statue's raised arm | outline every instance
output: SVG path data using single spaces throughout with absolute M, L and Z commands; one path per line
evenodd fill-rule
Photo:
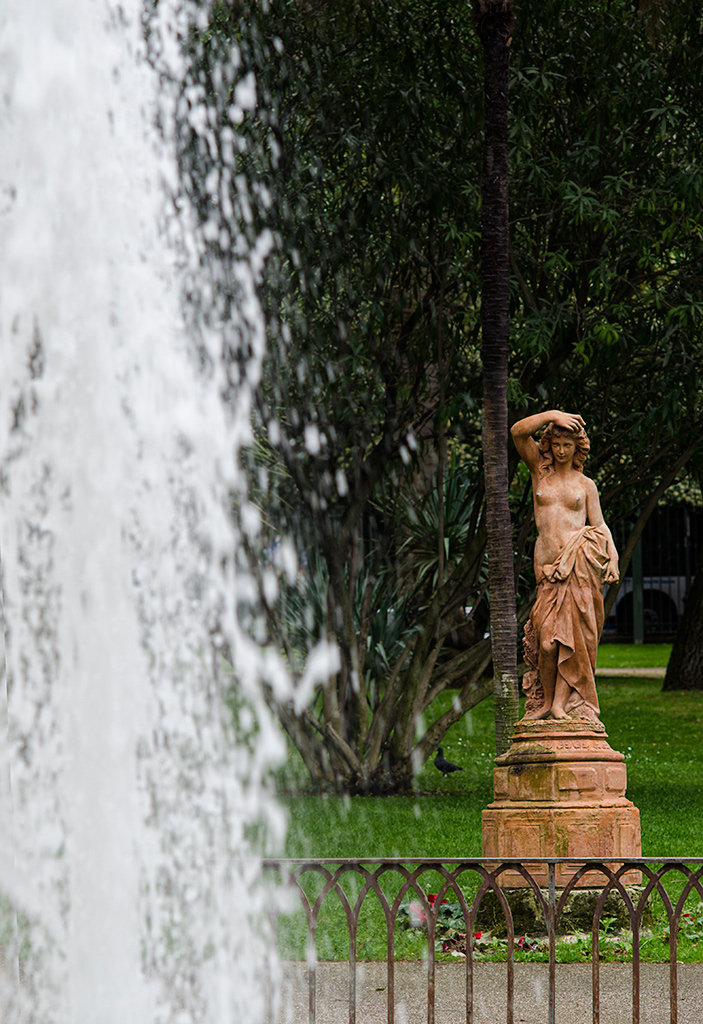
M 511 433 L 517 450 L 532 472 L 539 466 L 539 447 L 532 436 L 538 431 L 550 425 L 560 431 L 576 434 L 584 428 L 584 420 L 580 415 L 552 410 L 525 418 L 519 421 L 512 426 Z
M 583 466 L 591 447 L 581 415 L 552 410 L 522 419 L 511 428 L 513 440 L 532 477 L 534 513 L 538 533 L 533 562 L 539 591 L 525 633 L 526 660 L 536 662 L 522 682 L 526 695 L 526 718 L 572 718 L 597 719 L 600 714 L 594 676 L 597 646 L 603 628 L 603 584 L 618 580 L 618 557 L 610 531 L 604 522 L 596 484 L 583 474 Z M 533 434 L 543 429 L 539 442 L 534 441 Z

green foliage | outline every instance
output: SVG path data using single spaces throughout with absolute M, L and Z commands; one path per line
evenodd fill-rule
M 346 613 L 364 643 L 356 655 L 375 707 L 378 669 L 388 680 L 400 662 L 383 655 L 373 628 L 384 623 L 382 605 L 370 629 L 360 628 L 354 560 L 363 549 L 363 580 L 392 564 L 397 592 L 424 588 L 424 597 L 405 607 L 410 636 L 438 627 L 424 612 L 445 568 L 457 566 L 480 521 L 479 465 L 474 456 L 460 479 L 447 463 L 442 518 L 428 467 L 444 436 L 457 453 L 479 450 L 477 333 L 478 179 L 481 108 L 479 49 L 462 7 L 417 0 L 408 4 L 295 5 L 273 2 L 270 17 L 283 43 L 275 94 L 282 152 L 276 227 L 281 241 L 269 290 L 271 322 L 282 326 L 272 340 L 271 369 L 266 383 L 267 413 L 281 419 L 287 442 L 278 446 L 291 473 L 282 525 L 294 526 L 336 569 L 358 609 Z M 703 282 L 698 166 L 702 155 L 695 96 L 700 92 L 699 21 L 691 4 L 676 5 L 653 43 L 650 24 L 633 17 L 630 5 L 593 3 L 572 9 L 555 0 L 535 10 L 517 9 L 511 90 L 513 313 L 510 395 L 517 413 L 539 404 L 579 408 L 588 422 L 594 452 L 589 471 L 601 482 L 607 518 L 629 518 L 656 483 L 674 479 L 682 450 L 702 435 L 699 291 Z M 486 611 L 481 574 L 462 577 L 463 601 L 485 625 Z M 454 610 L 440 631 L 445 649 L 425 685 L 431 693 L 450 652 Z M 350 723 L 344 736 L 359 750 L 365 732 Z M 354 637 L 340 637 L 353 675 Z M 342 621 L 345 596 L 338 587 L 331 597 Z M 518 554 L 529 560 L 528 532 L 522 531 Z M 532 574 L 520 568 L 522 594 L 528 596 Z M 530 515 L 524 497 L 515 503 L 515 516 Z M 333 537 L 316 516 L 341 524 Z
M 462 375 L 462 363 L 454 349 L 464 342 L 466 318 L 475 302 L 466 303 L 466 274 L 476 256 L 478 187 L 456 176 L 456 167 L 476 166 L 479 152 L 475 121 L 467 115 L 477 71 L 477 45 L 461 6 L 428 0 L 399 4 L 312 4 L 306 9 L 288 0 L 273 0 L 262 30 L 281 38 L 281 57 L 259 69 L 275 104 L 282 148 L 275 184 L 275 229 L 279 243 L 266 294 L 271 325 L 281 324 L 280 337 L 273 336 L 267 396 L 281 418 L 305 469 L 311 469 L 304 445 L 305 427 L 314 423 L 327 441 L 306 482 L 329 503 L 338 502 L 337 469 L 356 480 L 370 447 L 379 442 L 390 414 L 396 434 L 407 426 L 432 438 L 432 422 L 419 411 L 437 385 L 427 375 L 434 368 L 440 317 L 448 365 Z M 401 436 L 392 440 L 398 462 Z
M 440 536 L 440 512 L 439 489 L 435 486 L 423 493 L 411 492 L 403 496 L 406 503 L 401 505 L 397 513 L 399 532 L 406 538 L 399 547 L 399 553 L 412 563 L 413 586 L 422 589 L 428 583 L 432 593 L 439 584 L 438 540 Z M 477 497 L 474 483 L 475 469 L 452 458 L 449 463 L 443 481 L 443 520 L 441 530 L 443 537 L 444 572 L 449 572 L 459 563 L 470 539 Z
M 699 900 L 690 910 L 684 914 L 680 930 L 680 937 L 693 944 L 703 944 L 703 902 Z
M 700 12 L 694 3 L 670 4 L 654 43 L 649 22 L 632 14 L 632 5 L 592 3 L 567 10 L 559 2 L 536 9 L 522 7 L 518 12 L 512 97 L 513 249 L 516 269 L 515 308 L 515 370 L 521 394 L 534 395 L 542 377 L 551 405 L 580 408 L 587 421 L 595 453 L 590 467 L 603 482 L 616 514 L 625 515 L 640 503 L 643 489 L 623 486 L 643 463 L 654 466 L 666 444 L 699 432 L 703 413 L 700 291 L 703 280 L 703 225 L 701 204 L 703 145 L 700 126 L 701 67 L 697 59 L 701 38 Z M 642 480 L 650 490 L 652 475 Z
M 411 638 L 414 626 L 409 611 L 411 595 L 399 593 L 397 577 L 386 568 L 373 577 L 362 571 L 354 577 L 352 607 L 354 628 L 357 635 L 365 637 L 365 653 L 363 663 L 364 681 L 370 704 L 375 705 L 391 667 L 402 654 Z M 301 653 L 300 658 L 304 662 L 304 653 L 325 637 L 330 582 L 326 562 L 316 554 L 312 554 L 292 587 L 282 583 L 280 605 L 283 628 L 293 648 Z
M 261 290 L 269 327 L 268 362 L 257 400 L 258 445 L 252 475 L 271 541 L 292 532 L 305 556 L 306 573 L 270 617 L 270 633 L 282 647 L 293 646 L 292 664 L 322 633 L 338 638 L 342 663 L 339 677 L 323 683 L 315 721 L 285 721 L 289 734 L 321 765 L 327 787 L 402 789 L 442 736 L 418 736 L 416 726 L 430 693 L 442 687 L 432 665 L 439 661 L 445 685 L 461 675 L 470 687 L 461 699 L 462 710 L 477 701 L 484 656 L 459 662 L 466 651 L 444 641 L 464 625 L 462 608 L 483 602 L 479 549 L 474 554 L 480 508 L 471 514 L 480 479 L 478 425 L 481 366 L 477 356 L 478 183 L 474 175 L 457 177 L 456 168 L 479 165 L 480 133 L 472 92 L 478 73 L 478 43 L 462 6 L 429 0 L 395 3 L 298 4 L 292 0 L 274 0 L 237 28 L 264 101 L 245 127 L 254 143 L 249 159 L 270 191 L 270 206 L 256 208 L 255 222 L 269 227 L 275 242 Z M 461 481 L 433 452 L 451 438 L 465 471 Z M 232 19 L 217 25 L 209 43 L 235 29 Z M 423 569 L 416 577 L 411 563 L 417 549 Z M 305 637 L 298 628 L 304 616 L 314 624 Z M 286 470 L 272 473 L 272 454 Z
M 268 359 L 258 387 L 251 478 L 265 524 L 263 545 L 293 534 L 307 567 L 277 604 L 262 585 L 271 641 L 302 671 L 312 642 L 327 635 L 340 645 L 340 672 L 321 683 L 305 713 L 276 707 L 316 787 L 354 791 L 405 791 L 449 728 L 485 693 L 487 603 L 484 566 L 485 530 L 480 458 L 479 209 L 483 94 L 479 46 L 465 4 L 454 0 L 274 0 L 213 6 L 208 30 L 190 41 L 196 86 L 213 98 L 209 126 L 182 124 L 182 184 L 203 222 L 227 229 L 207 232 L 216 314 L 225 325 L 238 292 L 237 261 L 263 228 L 274 243 L 262 273 L 261 295 L 268 321 Z M 594 453 L 586 469 L 599 483 L 608 522 L 648 514 L 647 499 L 701 464 L 703 437 L 703 263 L 700 9 L 692 0 L 669 5 L 660 18 L 637 16 L 630 2 L 516 4 L 510 95 L 511 173 L 512 356 L 509 395 L 515 416 L 546 407 L 574 408 L 585 416 Z M 531 599 L 530 501 L 518 478 L 512 492 L 520 602 Z M 231 349 L 231 395 L 250 364 L 238 346 L 234 319 L 224 334 Z M 236 99 L 250 72 L 256 74 L 257 102 L 249 109 Z M 243 194 L 232 187 L 232 148 L 236 172 L 251 182 Z M 443 704 L 447 686 L 459 687 Z

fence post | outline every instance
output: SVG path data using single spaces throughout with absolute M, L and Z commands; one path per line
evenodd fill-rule
M 634 644 L 642 644 L 644 640 L 644 618 L 643 585 L 642 544 L 641 537 L 634 550 L 632 560 L 633 594 L 633 610 Z

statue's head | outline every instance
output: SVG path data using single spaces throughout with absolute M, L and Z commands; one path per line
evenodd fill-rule
M 590 450 L 590 441 L 584 428 L 580 427 L 577 431 L 573 431 L 559 427 L 550 422 L 545 429 L 539 442 L 540 465 L 539 469 L 540 475 L 552 471 L 554 467 L 554 457 L 551 443 L 558 438 L 568 439 L 574 442 L 574 453 L 572 465 L 576 471 L 582 472 L 584 463 Z

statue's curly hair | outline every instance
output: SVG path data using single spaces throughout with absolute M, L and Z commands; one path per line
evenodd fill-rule
M 556 426 L 552 421 L 546 427 L 539 441 L 539 475 L 541 476 L 554 470 L 554 459 L 551 449 L 551 440 L 556 437 L 567 437 L 575 441 L 575 450 L 573 462 L 573 467 L 577 472 L 582 472 L 584 463 L 590 451 L 590 441 L 584 428 L 580 427 L 576 432 Z

